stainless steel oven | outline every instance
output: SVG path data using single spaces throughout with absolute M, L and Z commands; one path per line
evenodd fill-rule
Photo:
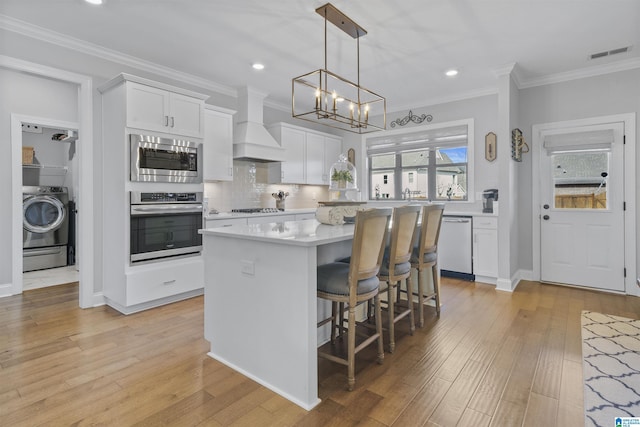
M 131 192 L 130 219 L 130 257 L 131 263 L 192 254 L 199 254 L 202 250 L 202 237 L 198 232 L 202 227 L 203 215 L 202 192 L 187 193 Z
M 131 167 L 130 180 L 135 181 L 164 182 L 203 183 L 202 166 L 202 144 L 194 141 L 179 139 L 164 138 L 148 135 L 130 134 L 131 152 Z

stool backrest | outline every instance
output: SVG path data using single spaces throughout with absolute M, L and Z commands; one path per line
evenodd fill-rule
M 444 209 L 444 205 L 442 204 L 423 205 L 422 212 L 422 218 L 420 231 L 419 248 L 419 258 L 422 260 L 425 254 L 437 252 L 437 248 Z
M 382 262 L 383 254 L 392 212 L 390 208 L 383 209 L 371 209 L 358 211 L 356 215 L 350 270 L 350 286 L 355 288 L 358 281 L 371 278 L 377 276 Z
M 395 275 L 394 269 L 396 264 L 407 263 L 410 259 L 413 251 L 415 234 L 421 209 L 421 206 L 412 206 L 411 205 L 394 208 L 392 219 L 391 239 L 389 247 L 389 276 L 391 277 Z

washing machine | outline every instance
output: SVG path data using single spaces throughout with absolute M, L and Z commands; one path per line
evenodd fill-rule
M 67 252 L 69 219 L 68 210 L 68 191 L 67 187 L 43 186 L 23 186 L 23 272 L 59 267 L 67 265 Z

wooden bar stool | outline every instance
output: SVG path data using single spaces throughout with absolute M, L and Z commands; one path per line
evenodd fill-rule
M 405 308 L 395 304 L 396 295 L 394 293 L 404 279 L 406 283 L 408 295 L 412 296 L 413 292 L 410 279 L 411 269 L 410 259 L 413 251 L 415 233 L 421 208 L 420 206 L 405 206 L 394 208 L 392 220 L 392 225 L 390 242 L 385 254 L 380 272 L 378 276 L 381 282 L 381 292 L 387 290 L 386 308 L 388 313 L 389 352 L 395 351 L 395 323 L 408 316 L 410 324 L 410 333 L 413 334 L 415 328 L 414 311 L 411 299 Z
M 437 247 L 444 208 L 444 204 L 431 204 L 422 207 L 421 222 L 418 243 L 414 248 L 411 260 L 411 267 L 417 269 L 418 281 L 418 319 L 420 328 L 424 326 L 424 304 L 425 300 L 434 299 L 437 316 L 440 317 L 440 280 L 437 262 Z M 431 274 L 433 282 L 433 291 L 425 295 L 424 272 L 425 268 L 431 268 Z M 408 296 L 413 294 L 408 290 Z M 409 302 L 414 299 L 408 297 Z
M 347 303 L 347 358 L 320 351 L 318 356 L 348 366 L 348 389 L 352 391 L 355 383 L 355 354 L 376 340 L 378 344 L 378 362 L 382 363 L 384 357 L 379 291 L 380 285 L 378 275 L 382 262 L 385 244 L 392 212 L 392 209 L 373 209 L 356 212 L 355 228 L 352 246 L 352 255 L 349 263 L 338 262 L 317 266 L 317 297 L 332 301 L 332 316 L 317 323 L 319 327 L 329 322 L 333 323 L 331 335 L 333 343 L 337 326 L 342 331 L 344 326 L 336 324 L 337 316 L 344 311 L 338 309 L 338 304 L 342 307 Z M 373 300 L 376 308 L 376 328 L 375 333 L 367 335 L 363 341 L 356 345 L 356 325 L 355 310 L 358 303 Z

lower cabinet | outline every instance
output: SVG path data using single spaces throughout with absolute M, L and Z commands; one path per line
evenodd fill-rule
M 129 314 L 203 294 L 204 284 L 204 264 L 201 256 L 190 256 L 129 267 L 124 273 L 123 279 L 113 280 L 105 286 L 103 290 L 106 303 L 110 306 L 124 314 Z
M 224 219 L 206 219 L 206 228 L 226 227 L 236 225 L 247 225 L 247 218 L 228 218 Z
M 127 273 L 127 290 L 126 301 L 128 306 L 144 303 L 181 294 L 199 289 L 203 289 L 204 285 L 204 264 L 202 258 L 197 256 L 197 260 L 182 259 L 179 264 L 172 261 L 170 265 L 160 267 L 159 264 L 150 265 L 148 269 Z
M 489 217 L 478 217 L 474 217 L 473 228 L 473 270 L 477 281 L 486 282 L 495 284 L 498 274 L 498 245 L 497 218 Z

